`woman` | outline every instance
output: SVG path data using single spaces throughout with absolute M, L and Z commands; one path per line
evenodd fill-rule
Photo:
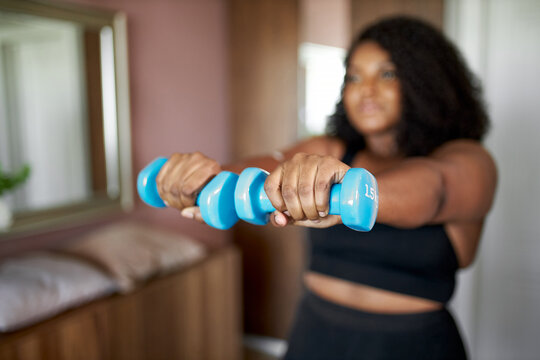
M 275 226 L 297 225 L 309 227 L 312 248 L 310 266 L 304 277 L 306 294 L 300 304 L 290 338 L 286 359 L 440 359 L 464 359 L 466 355 L 460 335 L 452 317 L 445 307 L 454 290 L 456 271 L 471 264 L 475 256 L 485 218 L 492 205 L 497 177 L 494 161 L 480 142 L 488 127 L 488 119 L 475 81 L 457 51 L 439 31 L 419 20 L 403 17 L 384 19 L 369 27 L 353 42 L 346 60 L 346 75 L 341 98 L 330 121 L 327 135 L 307 140 L 275 156 L 248 160 L 225 168 L 237 171 L 248 165 L 261 167 L 271 171 L 264 187 L 276 211 L 270 218 Z M 379 192 L 379 209 L 377 223 L 371 232 L 359 233 L 345 227 L 338 216 L 328 214 L 329 187 L 339 182 L 350 167 L 366 168 L 377 177 Z M 214 161 L 199 153 L 173 155 L 157 177 L 159 193 L 168 204 L 181 210 L 184 216 L 201 220 L 198 209 L 193 207 L 197 193 L 222 168 Z

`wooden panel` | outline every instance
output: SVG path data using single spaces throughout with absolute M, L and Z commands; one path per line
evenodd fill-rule
M 139 296 L 128 296 L 119 301 L 110 302 L 108 329 L 111 346 L 111 350 L 110 354 L 112 359 L 128 359 L 139 360 L 144 359 L 144 353 L 140 350 L 141 344 L 144 344 L 143 332 L 142 329 L 144 324 L 140 315 L 144 310 L 140 305 Z
M 53 359 L 58 360 L 81 359 L 85 360 L 128 359 L 201 359 L 216 360 L 241 359 L 241 318 L 239 302 L 240 294 L 239 254 L 237 250 L 231 247 L 215 254 L 201 263 L 187 270 L 158 279 L 127 295 L 109 297 L 70 311 L 44 322 L 20 331 L 0 336 L 0 360 L 34 359 L 39 360 Z
M 35 336 L 27 336 L 19 341 L 15 349 L 17 356 L 16 358 L 21 359 L 35 360 L 40 359 L 41 346 L 39 338 Z
M 102 344 L 99 343 L 99 332 L 94 321 L 94 314 L 81 314 L 66 320 L 58 330 L 59 334 L 59 338 L 60 350 L 59 354 L 61 359 L 99 360 L 105 358 L 106 349 L 101 347 Z
M 178 324 L 183 324 L 178 329 L 178 336 L 186 340 L 177 344 L 176 352 L 185 354 L 185 360 L 195 360 L 201 357 L 204 352 L 205 344 L 205 336 L 204 334 L 206 325 L 204 321 L 205 317 L 204 308 L 205 310 L 204 295 L 204 274 L 201 272 L 190 272 L 183 280 L 184 282 L 183 286 L 179 286 L 175 295 L 178 299 L 179 311 L 174 315 Z M 188 288 L 192 290 L 187 293 L 181 288 Z
M 306 245 L 304 237 L 304 230 L 298 227 L 291 227 L 280 229 L 269 226 L 264 227 L 246 224 L 238 224 L 235 234 L 235 241 L 243 252 L 242 262 L 243 266 L 244 306 L 244 327 L 246 333 L 256 334 L 286 339 L 293 320 L 297 302 L 302 294 L 301 276 L 305 267 L 306 259 Z
M 444 0 L 351 0 L 352 30 L 353 37 L 367 25 L 373 21 L 382 17 L 391 15 L 402 14 L 417 16 L 428 21 L 437 27 L 442 29 L 443 21 Z
M 238 158 L 269 152 L 283 146 L 291 144 L 295 140 L 297 125 L 297 69 L 298 25 L 298 5 L 296 0 L 229 0 L 230 66 L 230 92 L 233 147 L 233 155 Z
M 296 140 L 297 126 L 297 82 L 299 27 L 299 6 L 297 0 L 229 0 L 230 68 L 230 112 L 232 128 L 232 145 L 234 158 L 239 159 L 254 155 L 267 154 L 272 151 L 292 144 Z M 274 229 L 240 223 L 234 229 L 235 242 L 243 252 L 244 296 L 244 326 L 247 333 L 286 338 L 294 312 L 295 304 L 301 292 L 299 278 L 304 265 L 304 248 L 300 229 Z
M 14 348 L 12 346 L 8 345 L 0 345 L 0 359 L 5 360 L 12 360 L 16 359 L 15 352 Z

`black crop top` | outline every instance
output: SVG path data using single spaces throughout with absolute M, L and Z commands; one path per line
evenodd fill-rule
M 458 261 L 452 245 L 442 225 L 425 226 L 414 229 L 401 229 L 377 223 L 370 232 L 360 232 L 352 230 L 342 224 L 324 229 L 308 229 L 311 242 L 310 270 L 316 272 L 383 289 L 446 303 L 452 296 L 455 285 L 455 274 L 458 268 Z M 343 157 L 343 162 L 351 164 L 352 157 L 349 152 Z

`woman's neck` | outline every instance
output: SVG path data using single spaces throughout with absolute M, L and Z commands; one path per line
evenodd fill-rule
M 393 130 L 379 134 L 371 135 L 365 137 L 366 147 L 366 152 L 371 156 L 375 158 L 387 159 L 391 159 L 395 158 L 400 157 L 399 150 L 396 138 L 397 131 Z

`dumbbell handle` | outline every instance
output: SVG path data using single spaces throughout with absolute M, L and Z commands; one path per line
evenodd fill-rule
M 196 205 L 200 207 L 201 215 L 204 221 L 211 226 L 222 230 L 227 229 L 234 225 L 238 220 L 236 212 L 234 208 L 234 190 L 238 175 L 227 171 L 222 171 L 213 178 L 201 191 L 198 195 L 196 201 Z M 137 188 L 139 195 L 144 202 L 152 206 L 161 208 L 166 207 L 157 190 L 156 178 L 160 170 L 167 161 L 166 157 L 159 157 L 149 164 L 139 173 L 137 181 Z
M 341 184 L 334 184 L 331 188 L 330 194 L 329 205 L 329 215 L 340 215 L 340 200 Z M 273 206 L 268 197 L 262 186 L 259 190 L 258 199 L 260 199 L 260 206 L 262 211 L 269 213 L 273 212 L 276 210 Z
M 362 231 L 369 231 L 374 226 L 378 210 L 378 189 L 375 177 L 365 169 L 353 168 L 348 170 L 343 179 L 342 183 L 331 185 L 329 199 L 329 214 L 341 216 L 343 224 L 355 230 Z M 264 190 L 264 183 L 269 172 L 256 168 L 246 168 L 239 177 L 235 191 L 235 207 L 239 218 L 256 225 L 265 225 L 268 221 L 268 215 L 275 210 Z

